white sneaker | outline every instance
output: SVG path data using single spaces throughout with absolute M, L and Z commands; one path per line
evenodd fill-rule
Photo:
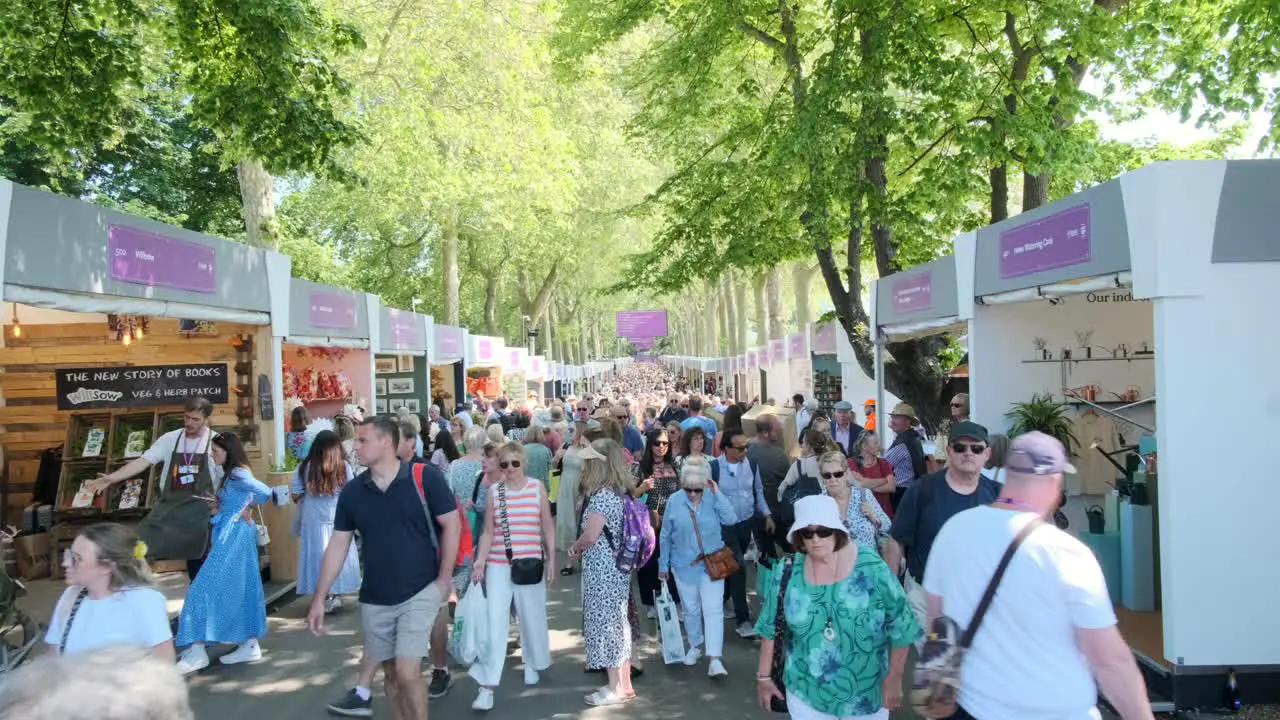
M 720 659 L 717 658 L 710 661 L 708 669 L 708 677 L 712 678 L 723 677 L 728 675 L 727 671 Z
M 494 694 L 492 690 L 487 688 L 481 688 L 472 704 L 472 709 L 478 711 L 489 711 L 493 709 L 494 705 Z
M 700 648 L 694 647 L 689 650 L 684 659 L 684 664 L 687 666 L 693 666 L 697 664 L 702 655 Z
M 657 619 L 658 616 L 655 608 L 651 606 L 646 610 L 646 615 L 647 619 Z
M 258 662 L 262 659 L 262 652 L 259 644 L 255 641 L 249 641 L 242 644 L 233 651 L 220 657 L 219 662 L 224 665 Z
M 342 597 L 334 595 L 326 598 L 324 605 L 324 611 L 327 615 L 339 609 L 343 606 L 341 598 Z
M 203 645 L 194 645 L 190 647 L 179 656 L 176 666 L 176 668 L 181 675 L 188 675 L 208 667 L 210 663 L 208 655 Z
M 524 668 L 524 682 L 526 686 L 534 686 L 538 684 L 540 679 L 539 673 L 529 665 Z

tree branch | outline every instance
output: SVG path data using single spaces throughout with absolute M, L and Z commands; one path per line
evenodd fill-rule
M 784 42 L 748 22 L 744 19 L 739 21 L 738 28 L 749 37 L 758 41 L 776 52 L 782 52 L 784 49 Z

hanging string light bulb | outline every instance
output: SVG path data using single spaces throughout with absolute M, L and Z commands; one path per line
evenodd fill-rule
M 22 335 L 22 328 L 20 320 L 18 316 L 17 303 L 13 303 L 13 319 L 11 333 L 14 338 L 20 338 Z

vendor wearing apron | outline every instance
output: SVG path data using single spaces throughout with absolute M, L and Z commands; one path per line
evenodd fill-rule
M 218 470 L 208 454 L 213 432 L 207 425 L 214 406 L 206 398 L 196 397 L 188 400 L 184 407 L 183 429 L 161 435 L 150 449 L 115 472 L 102 474 L 89 485 L 95 492 L 145 472 L 153 464 L 164 463 L 158 485 L 160 495 L 139 527 L 139 536 L 148 546 L 150 559 L 186 559 L 190 578 L 194 579 L 207 552 L 212 504 L 217 488 Z

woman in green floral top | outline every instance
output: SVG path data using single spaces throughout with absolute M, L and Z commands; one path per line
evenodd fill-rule
M 834 500 L 826 496 L 809 496 L 795 503 L 796 520 L 787 537 L 797 550 L 786 590 L 782 588 L 783 565 L 775 565 L 773 584 L 755 628 L 762 639 L 757 677 L 757 699 L 768 710 L 771 699 L 784 697 L 771 678 L 778 598 L 783 598 L 786 639 L 783 679 L 789 715 L 796 720 L 887 720 L 889 709 L 896 709 L 902 700 L 904 666 L 908 648 L 922 633 L 903 590 L 874 547 L 860 547 L 849 536 Z

